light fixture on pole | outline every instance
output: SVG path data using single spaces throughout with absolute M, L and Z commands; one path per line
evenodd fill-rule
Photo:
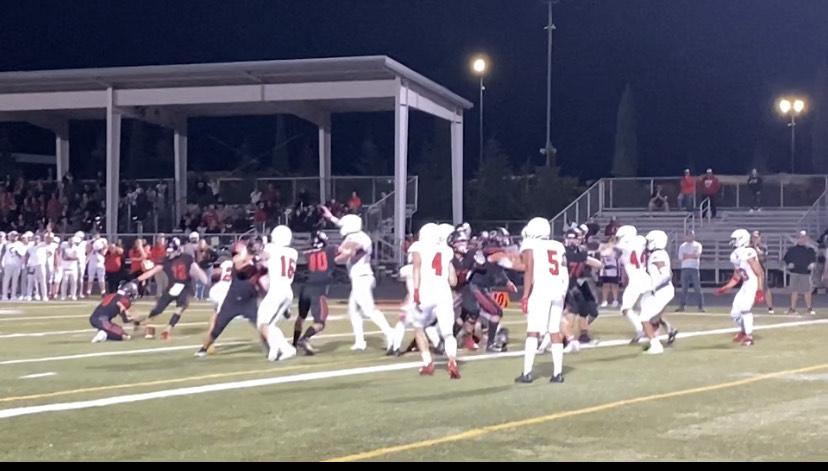
M 488 65 L 486 60 L 481 56 L 479 56 L 472 61 L 472 69 L 479 77 L 479 164 L 482 168 L 484 149 L 484 125 L 483 102 L 485 86 L 484 85 L 484 76 L 487 70 Z
M 785 116 L 789 116 L 790 118 L 788 125 L 791 129 L 790 155 L 791 163 L 791 174 L 795 174 L 796 131 L 796 117 L 800 115 L 805 109 L 805 104 L 804 100 L 797 98 L 784 98 L 779 101 L 778 106 L 780 112 Z

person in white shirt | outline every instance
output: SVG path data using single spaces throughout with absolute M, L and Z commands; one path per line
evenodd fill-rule
M 678 256 L 681 266 L 681 270 L 680 279 L 682 287 L 677 312 L 681 312 L 685 310 L 688 292 L 688 289 L 692 283 L 698 299 L 698 308 L 700 312 L 704 312 L 704 299 L 700 283 L 700 258 L 703 249 L 702 244 L 695 240 L 695 234 L 691 230 L 686 237 L 686 241 L 679 246 L 678 252 Z
M 79 241 L 77 245 L 77 275 L 76 286 L 75 288 L 80 298 L 84 298 L 84 287 L 83 280 L 87 270 L 87 254 L 88 250 L 87 247 L 88 243 L 86 239 L 86 235 L 81 231 L 77 231 L 74 236 L 78 238 Z
M 39 235 L 35 235 L 33 245 L 28 249 L 26 258 L 27 268 L 27 279 L 25 300 L 48 300 L 48 290 L 46 268 L 48 261 L 47 244 Z
M 21 267 L 21 272 L 19 290 L 19 295 L 20 299 L 27 300 L 25 295 L 28 290 L 28 283 L 29 279 L 28 274 L 28 266 L 27 259 L 29 250 L 34 244 L 33 240 L 35 235 L 30 231 L 26 231 L 19 237 L 22 244 L 23 256 L 23 261 Z
M 60 238 L 47 232 L 45 239 L 48 244 L 46 249 L 47 257 L 46 268 L 49 293 L 49 298 L 53 298 L 57 296 L 58 291 L 62 276 L 62 266 L 60 262 L 59 253 L 61 242 Z
M 646 258 L 647 288 L 641 297 L 639 318 L 643 329 L 649 340 L 649 346 L 644 353 L 651 354 L 658 354 L 663 353 L 663 347 L 657 336 L 658 326 L 666 325 L 668 329 L 668 344 L 672 344 L 675 339 L 677 331 L 661 318 L 665 308 L 674 299 L 675 291 L 672 281 L 672 270 L 669 255 L 666 250 L 668 242 L 668 236 L 662 231 L 656 230 L 648 233 L 646 237 L 648 254 Z
M 72 300 L 76 300 L 77 296 L 78 284 L 77 280 L 79 275 L 79 259 L 78 255 L 80 251 L 79 247 L 81 241 L 77 236 L 73 236 L 69 241 L 64 242 L 60 250 L 62 273 L 60 288 L 61 300 L 65 300 L 68 294 Z
M 87 247 L 88 253 L 87 275 L 88 279 L 86 287 L 86 295 L 91 297 L 92 291 L 93 281 L 97 279 L 101 296 L 106 295 L 105 274 L 105 255 L 108 249 L 108 243 L 106 239 L 101 237 L 100 233 L 95 232 Z
M 18 238 L 19 234 L 16 231 L 12 231 L 8 234 L 8 238 L 3 255 L 3 300 L 20 300 L 18 291 L 22 268 L 26 249 Z
M 287 226 L 281 225 L 272 230 L 270 243 L 266 244 L 263 253 L 263 260 L 267 263 L 268 273 L 268 291 L 260 303 L 257 314 L 257 326 L 262 337 L 267 340 L 269 348 L 268 359 L 271 361 L 283 360 L 296 356 L 296 348 L 288 343 L 278 324 L 289 316 L 288 311 L 293 300 L 293 292 L 292 288 L 298 257 L 298 252 L 290 246 L 292 242 L 292 232 Z

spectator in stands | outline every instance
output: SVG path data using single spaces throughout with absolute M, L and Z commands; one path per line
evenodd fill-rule
M 765 300 L 768 307 L 768 314 L 774 314 L 772 295 L 770 287 L 771 283 L 770 277 L 766 267 L 768 249 L 766 244 L 763 243 L 761 233 L 758 231 L 753 231 L 751 241 L 751 246 L 757 253 L 758 260 L 762 271 L 768 275 L 764 283 L 765 295 Z
M 139 238 L 135 240 L 132 248 L 129 252 L 129 257 L 130 265 L 129 270 L 130 272 L 129 279 L 136 279 L 143 271 L 143 262 L 147 260 L 148 254 L 145 245 L 145 241 Z M 141 283 L 139 286 L 139 294 L 143 296 L 145 289 L 145 283 Z
M 258 190 L 259 189 L 254 187 L 254 188 L 250 195 L 250 201 L 252 205 L 257 206 L 261 200 L 262 196 L 262 192 Z
M 123 256 L 124 250 L 119 240 L 118 242 L 110 243 L 104 258 L 105 275 L 107 283 L 107 293 L 115 293 L 123 277 Z
M 614 237 L 620 225 L 619 221 L 618 221 L 616 216 L 611 216 L 609 223 L 606 226 L 604 232 L 605 237 L 609 238 Z
M 760 199 L 763 183 L 761 176 L 759 176 L 757 169 L 754 168 L 748 177 L 747 184 L 748 188 L 752 195 L 752 200 L 750 212 L 761 211 L 760 204 Z
M 689 169 L 684 169 L 684 175 L 680 182 L 680 193 L 677 201 L 678 209 L 690 212 L 694 211 L 695 203 L 696 181 Z
M 162 264 L 164 259 L 166 256 L 166 239 L 165 234 L 159 233 L 156 237 L 155 242 L 148 255 L 153 264 Z M 160 297 L 160 294 L 166 291 L 169 285 L 167 275 L 162 271 L 154 276 L 156 297 Z
M 356 190 L 353 190 L 350 198 L 348 202 L 348 207 L 351 213 L 355 214 L 359 212 L 362 206 L 362 202 Z
M 804 296 L 807 309 L 810 315 L 816 315 L 812 305 L 812 288 L 811 275 L 816 263 L 816 252 L 809 244 L 810 241 L 806 231 L 802 230 L 799 234 L 797 240 L 797 244 L 787 250 L 783 259 L 790 273 L 791 305 L 787 314 L 796 314 L 796 308 L 800 293 Z
M 720 184 L 717 177 L 713 173 L 712 169 L 708 168 L 705 175 L 702 179 L 702 187 L 701 191 L 705 200 L 709 202 L 709 215 L 711 218 L 715 218 L 717 214 L 717 199 L 720 188 Z
M 589 217 L 586 224 L 587 228 L 587 234 L 586 238 L 589 240 L 597 236 L 600 231 L 600 227 L 596 221 L 596 217 L 594 215 Z
M 651 196 L 648 206 L 648 210 L 651 212 L 665 212 L 669 211 L 668 199 L 666 195 L 663 194 L 663 190 L 661 185 L 656 185 L 655 189 Z
M 685 242 L 681 244 L 678 250 L 678 258 L 681 264 L 681 273 L 680 278 L 682 289 L 679 299 L 679 307 L 675 312 L 683 312 L 686 306 L 688 291 L 689 287 L 692 283 L 698 299 L 698 308 L 700 312 L 704 312 L 704 298 L 701 290 L 700 277 L 700 257 L 703 249 L 702 244 L 695 240 L 695 233 L 691 231 L 687 234 Z

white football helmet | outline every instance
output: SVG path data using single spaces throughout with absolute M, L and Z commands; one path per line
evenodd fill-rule
M 449 237 L 455 230 L 454 226 L 450 224 L 441 224 L 438 226 L 439 236 L 439 243 L 443 244 L 447 243 Z
M 731 234 L 730 245 L 736 248 L 746 247 L 750 245 L 751 235 L 747 230 L 743 229 L 738 229 Z
M 349 214 L 342 217 L 339 222 L 340 224 L 340 235 L 345 236 L 362 231 L 362 219 L 358 216 L 353 214 Z
M 638 235 L 637 230 L 634 226 L 626 225 L 619 228 L 616 233 L 616 240 L 619 242 L 626 239 L 632 239 Z
M 653 230 L 648 233 L 646 237 L 647 245 L 647 249 L 651 251 L 658 250 L 665 250 L 667 246 L 668 242 L 668 238 L 667 234 L 663 231 L 659 230 Z
M 537 217 L 530 220 L 521 232 L 521 236 L 526 239 L 548 239 L 551 234 L 551 226 L 548 220 L 540 217 Z
M 287 226 L 283 225 L 279 225 L 272 230 L 270 239 L 272 244 L 281 247 L 289 247 L 292 242 L 292 232 Z
M 427 223 L 422 226 L 418 234 L 418 241 L 423 244 L 428 245 L 435 245 L 439 243 L 441 235 L 440 227 L 436 224 L 432 223 Z

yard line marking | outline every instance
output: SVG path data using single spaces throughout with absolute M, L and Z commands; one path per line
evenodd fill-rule
M 542 424 L 566 418 L 606 411 L 626 406 L 698 394 L 737 387 L 784 376 L 828 369 L 828 363 L 801 368 L 773 372 L 741 380 L 710 385 L 610 402 L 595 406 L 572 410 L 472 429 L 460 433 L 412 443 L 378 449 L 370 451 L 324 460 L 324 462 L 350 462 L 368 459 L 465 440 L 476 438 L 491 433 Z
M 82 409 L 145 401 L 149 400 L 230 390 L 250 388 L 333 378 L 396 371 L 422 367 L 422 361 L 386 365 L 379 365 L 342 370 L 335 370 L 259 379 L 163 390 L 147 393 L 116 396 L 101 399 L 20 407 L 0 410 L 0 419 L 41 413 Z M 458 358 L 464 362 L 468 362 L 513 357 L 523 355 L 522 350 L 505 353 L 485 354 Z M 735 328 L 685 333 L 683 337 L 691 337 L 739 331 Z M 802 369 L 773 373 L 769 375 L 781 376 L 806 372 L 828 367 L 828 363 Z M 643 401 L 640 398 L 597 406 L 603 410 Z M 557 414 L 562 418 L 596 411 L 594 407 Z M 617 340 L 590 346 L 592 348 L 627 345 L 629 340 Z M 723 383 L 736 385 L 747 384 L 771 377 L 766 375 L 744 379 L 731 383 Z M 789 328 L 828 322 L 827 320 L 786 324 Z M 435 440 L 426 441 L 429 445 L 419 445 L 426 442 L 417 442 L 412 449 L 442 443 Z M 660 395 L 646 397 L 657 398 L 673 397 L 677 393 L 667 393 Z M 713 390 L 722 388 L 714 385 L 686 391 L 696 391 L 700 389 Z M 781 328 L 779 324 L 755 327 L 768 329 Z M 1 402 L 9 402 L 20 398 L 4 398 Z M 520 422 L 534 423 L 538 418 Z M 365 453 L 358 455 L 350 455 L 344 458 L 366 455 Z M 380 455 L 389 453 L 385 447 Z M 466 438 L 462 433 L 463 437 L 447 441 L 453 441 Z M 101 387 L 111 389 L 118 385 Z M 484 427 L 484 433 L 490 433 L 489 429 Z M 91 393 L 97 388 L 88 388 Z M 493 427 L 504 427 L 500 425 Z
M 45 373 L 33 374 L 22 376 L 21 375 L 20 379 L 31 379 L 45 377 L 56 375 L 56 373 L 52 372 L 47 372 Z

